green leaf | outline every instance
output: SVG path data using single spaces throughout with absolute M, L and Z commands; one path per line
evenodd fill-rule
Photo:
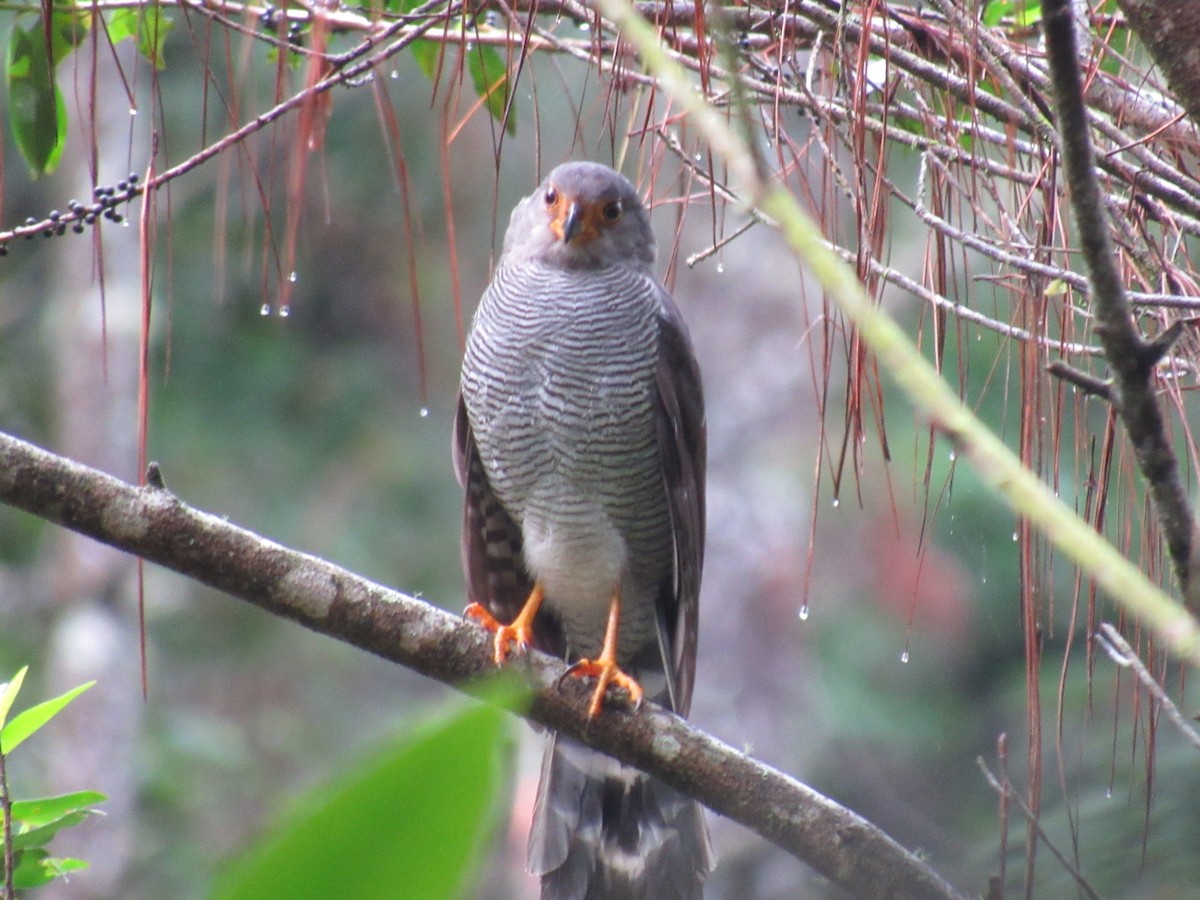
M 116 9 L 110 12 L 105 20 L 105 26 L 110 40 L 115 44 L 125 40 L 135 39 L 138 32 L 138 9 L 128 7 Z
M 52 172 L 61 158 L 66 136 L 65 111 L 60 93 L 54 82 L 39 18 L 28 30 L 15 23 L 10 35 L 6 68 L 10 121 L 18 149 L 35 177 Z
M 165 14 L 162 7 L 155 2 L 139 6 L 139 25 L 137 46 L 140 53 L 160 70 L 165 68 L 165 59 L 163 47 L 167 36 L 174 26 L 173 20 Z
M 435 78 L 443 51 L 444 45 L 436 40 L 418 40 L 412 44 L 412 56 L 427 77 L 431 80 Z M 401 13 L 409 13 L 423 2 L 423 0 L 385 0 L 385 8 L 390 11 Z
M 468 50 L 468 68 L 478 95 L 484 98 L 488 109 L 495 120 L 504 123 L 505 130 L 511 135 L 515 133 L 516 125 L 515 109 L 509 109 L 506 120 L 505 114 L 510 92 L 509 74 L 503 56 L 493 47 L 482 45 L 476 45 Z
M 104 795 L 93 791 L 82 791 L 62 796 L 15 802 L 12 808 L 14 831 L 13 848 L 21 850 L 44 846 L 62 829 L 76 825 L 92 814 L 99 814 L 90 807 L 107 799 Z
M 39 887 L 69 872 L 87 868 L 89 864 L 84 861 L 70 858 L 58 859 L 51 857 L 43 849 L 21 852 L 17 855 L 13 873 L 14 887 L 18 889 L 29 889 Z
M 48 33 L 43 15 L 24 19 L 30 23 L 26 29 L 15 23 L 10 34 L 6 66 L 10 121 L 19 150 L 35 176 L 52 172 L 60 161 L 66 138 L 67 120 L 66 106 L 54 78 L 54 69 L 85 37 L 90 26 L 90 14 L 71 8 L 55 7 Z
M 19 822 L 30 828 L 45 826 L 69 814 L 85 810 L 108 799 L 104 794 L 94 791 L 79 791 L 72 793 L 45 798 L 17 801 L 12 804 L 12 813 L 14 822 Z
M 22 831 L 13 835 L 12 844 L 14 850 L 24 850 L 39 847 L 44 847 L 61 829 L 77 825 L 89 816 L 87 812 L 77 812 L 62 817 L 51 824 L 40 827 Z
M 36 732 L 76 697 L 93 686 L 96 682 L 92 681 L 78 686 L 55 698 L 45 701 L 30 708 L 17 715 L 0 730 L 0 752 L 10 753 L 26 739 Z
M 475 704 L 427 723 L 376 758 L 356 766 L 342 781 L 310 795 L 288 819 L 220 880 L 212 896 L 224 900 L 258 900 L 265 897 L 309 898 L 352 897 L 361 900 L 392 900 L 401 885 L 403 895 L 431 900 L 459 897 L 498 816 L 499 800 L 512 756 L 511 723 L 506 713 L 491 706 Z
M 165 67 L 164 45 L 166 38 L 174 26 L 174 22 L 157 2 L 148 2 L 133 8 L 120 8 L 112 12 L 105 21 L 110 40 L 115 43 L 125 40 L 133 40 L 137 46 L 138 52 L 160 70 Z
M 0 686 L 0 727 L 3 727 L 9 712 L 23 683 L 29 667 L 25 666 L 20 669 L 12 680 Z
M 432 80 L 436 75 L 443 46 L 437 42 L 420 40 L 413 43 L 412 48 L 412 56 L 426 76 Z
M 986 4 L 982 16 L 982 23 L 990 27 L 997 25 L 1005 16 L 1011 12 L 1013 5 L 1012 0 L 992 0 Z

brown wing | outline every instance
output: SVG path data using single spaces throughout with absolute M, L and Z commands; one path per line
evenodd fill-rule
M 461 540 L 462 563 L 467 586 L 467 602 L 479 603 L 503 624 L 510 624 L 517 616 L 532 590 L 532 583 L 524 567 L 522 533 L 492 490 L 480 458 L 464 400 L 459 394 L 452 443 L 454 465 L 457 478 L 464 491 L 464 510 Z M 534 623 L 534 644 L 538 649 L 560 656 L 565 655 L 565 646 L 559 625 L 543 611 Z
M 674 707 L 681 714 L 686 715 L 691 703 L 697 651 L 699 595 L 705 540 L 706 425 L 700 375 L 688 332 L 677 306 L 664 290 L 659 330 L 657 431 L 663 478 L 667 494 L 674 541 L 675 569 L 673 589 L 660 597 L 659 628 Z

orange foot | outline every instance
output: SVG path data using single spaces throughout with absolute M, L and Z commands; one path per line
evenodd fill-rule
M 577 661 L 568 668 L 562 677 L 593 677 L 598 680 L 588 707 L 588 719 L 594 719 L 600 714 L 609 686 L 626 690 L 634 709 L 640 709 L 645 692 L 636 680 L 622 671 L 612 659 L 606 659 L 604 653 L 595 660 L 585 659 Z
M 493 657 L 497 666 L 505 664 L 510 652 L 510 644 L 514 646 L 517 652 L 521 652 L 533 642 L 533 622 L 543 598 L 541 586 L 536 584 L 521 611 L 511 624 L 504 625 L 479 603 L 470 603 L 464 611 L 464 616 L 478 622 L 488 631 L 494 633 L 494 642 Z

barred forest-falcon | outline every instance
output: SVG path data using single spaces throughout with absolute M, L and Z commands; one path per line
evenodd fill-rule
M 636 706 L 643 694 L 685 716 L 690 706 L 696 661 L 698 600 L 704 546 L 706 435 L 699 371 L 680 311 L 652 270 L 656 253 L 648 215 L 631 182 L 610 168 L 587 161 L 561 165 L 512 212 L 499 265 L 474 317 L 464 359 L 454 441 L 456 472 L 466 491 L 462 544 L 471 615 L 495 633 L 496 661 L 528 645 L 571 661 L 573 674 L 596 679 L 589 715 L 600 715 L 606 698 L 623 695 Z M 541 877 L 543 900 L 663 900 L 699 898 L 713 861 L 700 805 L 665 784 L 568 738 L 551 733 L 548 739 L 529 844 L 528 869 Z

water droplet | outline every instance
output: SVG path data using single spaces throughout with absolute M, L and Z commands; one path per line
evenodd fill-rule
M 297 280 L 297 275 L 296 271 L 293 271 L 288 274 L 287 279 L 290 283 L 295 283 Z
M 134 107 L 129 107 L 129 116 L 134 117 L 138 115 L 138 110 Z
M 290 316 L 290 305 L 284 304 L 279 307 L 278 312 L 278 316 L 282 318 L 286 318 Z
M 390 78 L 394 80 L 399 80 L 399 74 L 398 70 L 394 69 L 390 73 Z
M 840 498 L 835 497 L 832 501 L 833 508 L 838 508 L 840 505 Z
M 1016 543 L 1019 539 L 1018 533 L 1015 530 L 1012 534 L 1012 541 Z
M 900 655 L 900 662 L 903 664 L 907 664 L 909 661 L 909 654 L 908 650 L 904 650 Z
M 1110 787 L 1106 789 L 1105 795 L 1107 799 L 1111 799 L 1112 797 L 1112 788 Z
M 579 23 L 579 30 L 582 32 L 590 32 L 591 28 L 591 22 L 584 21 Z
M 268 303 L 264 303 L 260 309 L 260 315 L 265 316 L 269 316 L 272 311 L 272 306 Z
M 985 575 L 981 577 L 981 581 L 983 584 L 987 584 L 987 576 Z
M 718 262 L 716 266 L 716 270 L 718 274 L 724 274 L 725 268 L 723 262 Z
M 804 603 L 799 609 L 798 616 L 801 621 L 805 621 L 809 618 L 810 612 L 808 604 Z
M 429 414 L 429 408 L 422 406 L 419 411 L 420 418 L 427 418 Z
M 955 462 L 957 457 L 956 451 L 951 450 L 948 455 L 949 462 Z

